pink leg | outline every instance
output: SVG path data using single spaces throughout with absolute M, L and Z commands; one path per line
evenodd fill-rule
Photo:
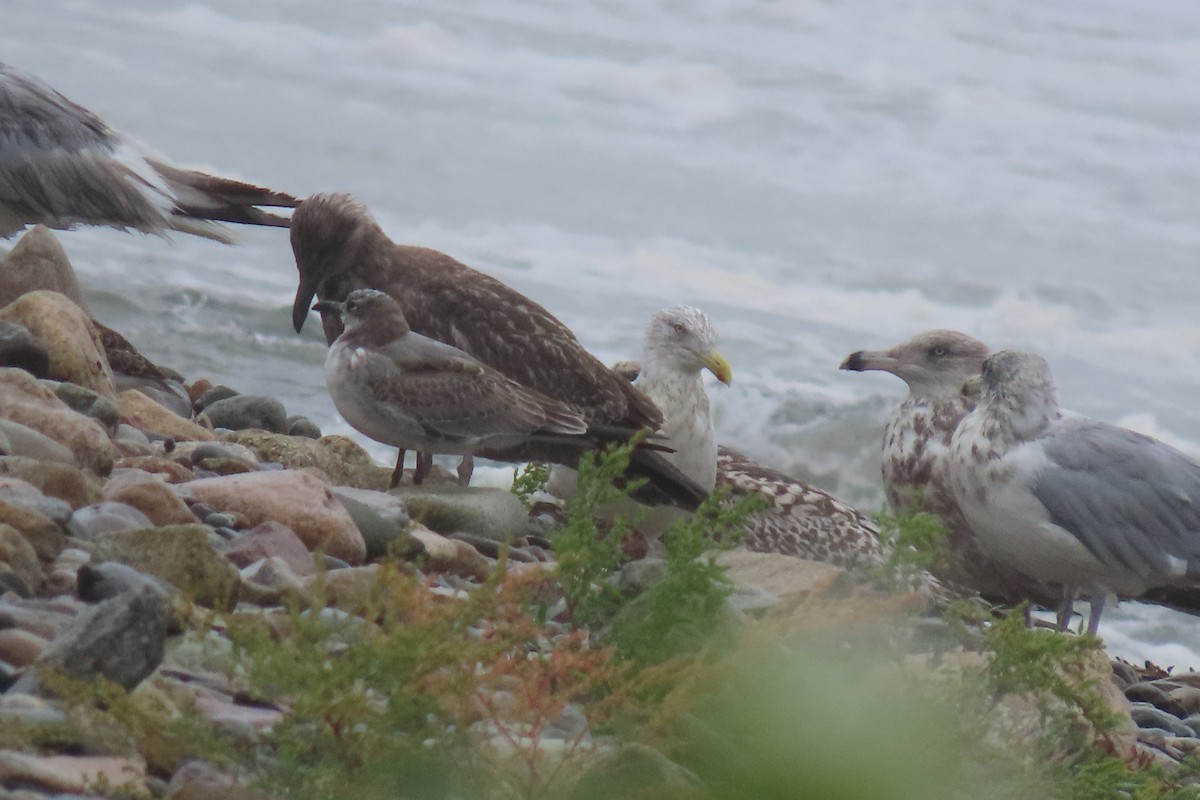
M 457 469 L 458 476 L 460 485 L 464 486 L 468 485 L 473 472 L 473 456 L 469 454 L 463 456 Z

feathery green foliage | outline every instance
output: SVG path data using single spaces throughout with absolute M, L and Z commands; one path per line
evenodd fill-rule
M 943 540 L 947 532 L 935 516 L 922 511 L 915 511 L 899 516 L 881 510 L 874 517 L 880 528 L 881 537 L 888 549 L 888 558 L 876 571 L 876 577 L 889 586 L 911 586 L 919 574 L 938 564 L 945 556 Z
M 534 462 L 528 462 L 519 469 L 514 468 L 513 479 L 511 490 L 528 510 L 532 504 L 532 497 L 538 492 L 544 489 L 549 478 L 549 467 L 545 464 Z

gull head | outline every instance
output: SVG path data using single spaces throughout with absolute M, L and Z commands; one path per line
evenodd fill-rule
M 928 397 L 946 397 L 963 394 L 965 385 L 978 376 L 989 349 L 980 341 L 960 332 L 949 330 L 932 330 L 917 335 L 907 341 L 888 350 L 869 351 L 861 350 L 850 354 L 840 365 L 841 370 L 858 371 L 878 370 L 891 373 L 904 380 L 913 396 Z
M 299 283 L 293 306 L 293 323 L 296 331 L 300 332 L 307 317 L 309 306 L 315 296 L 328 297 L 344 296 L 349 286 L 343 287 L 334 285 L 354 263 L 361 247 L 377 231 L 382 236 L 382 231 L 365 205 L 347 193 L 324 193 L 310 196 L 301 202 L 292 216 L 290 231 L 291 244 L 299 275 Z
M 322 300 L 313 305 L 311 309 L 326 313 L 335 313 L 339 315 L 344 327 L 343 338 L 369 344 L 384 344 L 408 333 L 410 328 L 397 302 L 386 293 L 372 289 L 359 289 L 351 292 L 344 301 Z
M 642 369 L 667 369 L 685 374 L 698 374 L 704 369 L 708 369 L 722 382 L 728 385 L 732 379 L 732 370 L 728 362 L 716 349 L 717 333 L 710 319 L 701 310 L 688 306 L 675 306 L 655 313 L 646 331 Z

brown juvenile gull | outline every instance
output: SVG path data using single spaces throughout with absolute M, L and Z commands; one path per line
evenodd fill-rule
M 855 351 L 842 362 L 840 369 L 855 371 L 881 370 L 896 375 L 909 386 L 909 395 L 894 411 L 886 426 L 883 439 L 882 480 L 888 503 L 898 516 L 921 510 L 936 516 L 947 532 L 945 543 L 946 562 L 933 570 L 937 578 L 1013 605 L 1031 599 L 1042 604 L 1057 605 L 1058 595 L 984 556 L 977 545 L 975 535 L 954 500 L 941 468 L 953 433 L 962 418 L 974 408 L 978 397 L 974 386 L 989 349 L 981 341 L 953 330 L 930 330 L 886 351 Z
M 661 413 L 650 400 L 589 353 L 570 330 L 543 307 L 494 278 L 477 271 L 434 249 L 393 243 L 362 204 L 347 194 L 317 194 L 303 201 L 292 217 L 291 240 L 300 279 L 293 310 L 293 324 L 300 332 L 314 296 L 322 300 L 344 300 L 353 289 L 373 288 L 393 296 L 414 331 L 458 348 L 524 386 L 565 403 L 591 426 L 657 430 L 663 421 Z M 336 314 L 321 314 L 327 342 L 334 341 L 342 329 Z M 419 460 L 414 479 L 422 478 L 429 462 Z M 470 478 L 470 461 L 460 467 L 460 477 Z
M 81 224 L 106 226 L 161 235 L 172 229 L 229 243 L 234 240 L 218 221 L 287 228 L 289 219 L 261 210 L 258 206 L 295 207 L 295 197 L 250 184 L 177 167 L 157 157 L 39 79 L 0 62 L 0 237 L 9 237 L 27 225 L 39 223 L 63 230 Z
M 983 364 L 980 403 L 954 431 L 947 460 L 948 486 L 976 535 L 980 548 L 997 563 L 1061 591 L 1060 630 L 1066 627 L 1076 594 L 1090 599 L 1092 610 L 1087 631 L 1095 635 L 1107 593 L 1135 598 L 1156 587 L 1200 587 L 1200 466 L 1167 444 L 1120 427 L 1081 417 L 1064 417 L 1060 411 L 1049 367 L 1039 355 L 1001 350 Z
M 574 465 L 582 454 L 607 442 L 627 440 L 636 430 L 591 425 L 564 403 L 518 383 L 457 348 L 411 331 L 399 304 L 385 292 L 359 288 L 343 302 L 322 300 L 314 307 L 321 312 L 338 314 L 345 329 L 328 351 L 325 366 L 327 385 L 338 411 L 355 429 L 384 444 L 427 452 L 467 455 L 479 452 Z M 652 450 L 637 447 L 631 458 L 631 472 L 665 484 L 690 489 L 693 504 L 705 495 Z
M 769 507 L 747 516 L 742 545 L 752 551 L 784 554 L 850 568 L 880 566 L 885 560 L 878 526 L 866 515 L 839 500 L 831 494 L 757 462 L 723 445 L 719 449 L 717 465 L 717 485 L 729 487 L 735 496 L 758 494 L 769 502 Z

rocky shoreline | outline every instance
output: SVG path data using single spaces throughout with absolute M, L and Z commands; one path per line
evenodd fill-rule
M 499 581 L 540 582 L 547 612 L 529 643 L 529 655 L 548 655 L 576 632 L 554 580 L 554 515 L 529 510 L 511 491 L 457 487 L 449 475 L 424 486 L 387 489 L 391 472 L 345 436 L 323 436 L 310 420 L 291 416 L 276 398 L 243 395 L 202 378 L 190 381 L 142 360 L 122 338 L 91 321 L 66 257 L 47 230 L 35 228 L 0 265 L 0 690 L 0 731 L 56 731 L 24 747 L 11 743 L 0 749 L 0 798 L 132 796 L 196 799 L 258 796 L 229 771 L 143 737 L 137 747 L 79 726 L 68 686 L 102 679 L 177 716 L 185 711 L 240 746 L 251 748 L 289 716 L 291 704 L 255 695 L 238 676 L 215 668 L 231 652 L 228 623 L 239 616 L 284 626 L 296 609 L 318 608 L 332 627 L 374 624 L 361 610 L 391 573 L 403 573 L 434 602 L 458 602 Z M 1193 673 L 1172 675 L 1113 661 L 1111 707 L 1127 721 L 1119 727 L 1127 753 L 1172 769 L 1200 746 L 1200 682 Z M 753 617 L 823 594 L 846 577 L 843 569 L 782 555 L 732 551 L 721 556 L 737 588 L 730 599 L 731 613 Z M 535 728 L 541 756 L 595 745 L 595 761 L 631 752 L 658 763 L 647 751 L 596 744 L 581 704 L 564 701 Z M 477 734 L 497 748 L 518 748 L 533 735 L 487 729 L 488 714 L 515 702 L 516 687 L 502 680 L 476 697 Z M 656 561 L 635 541 L 618 581 L 623 587 L 654 580 Z M 653 778 L 679 789 L 696 784 L 682 767 L 658 765 Z M 470 635 L 487 639 L 487 624 Z

